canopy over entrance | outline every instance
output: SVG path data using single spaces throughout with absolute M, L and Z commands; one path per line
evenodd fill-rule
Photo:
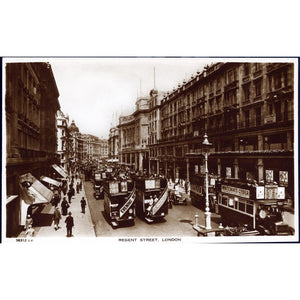
M 62 168 L 55 164 L 53 164 L 52 167 L 56 172 L 64 178 L 66 178 L 68 175 Z

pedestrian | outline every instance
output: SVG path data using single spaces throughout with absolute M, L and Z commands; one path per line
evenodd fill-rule
M 79 186 L 80 190 L 82 190 L 83 182 L 82 184 L 82 180 L 81 178 Z
M 35 232 L 34 228 L 32 228 L 32 225 L 29 225 L 29 226 L 25 233 L 27 238 L 27 235 L 29 237 L 33 237 Z
M 55 190 L 54 193 L 52 201 L 52 204 L 55 208 L 57 206 L 60 200 L 59 195 L 57 190 Z
M 75 190 L 73 186 L 72 186 L 70 190 L 71 190 L 71 196 L 73 197 L 75 194 Z
M 32 226 L 33 224 L 33 220 L 30 214 L 28 214 L 25 222 L 25 230 L 28 230 L 29 226 Z
M 71 189 L 70 189 L 67 194 L 68 196 L 68 202 L 71 203 L 72 193 Z
M 59 223 L 61 218 L 61 214 L 57 206 L 54 211 L 53 218 L 54 222 L 54 226 L 55 230 L 57 230 L 61 227 L 59 227 Z
M 79 193 L 79 182 L 77 182 L 76 187 L 76 191 L 78 195 Z
M 62 211 L 62 215 L 64 215 L 64 216 L 68 214 L 69 203 L 68 202 L 64 196 L 62 203 L 61 204 Z
M 81 205 L 82 213 L 86 214 L 85 213 L 86 200 L 85 200 L 83 196 L 81 200 L 80 203 L 81 201 Z
M 67 193 L 67 186 L 64 185 L 63 190 L 64 197 Z
M 150 200 L 149 198 L 147 209 L 146 207 L 147 212 L 147 216 L 149 216 L 153 205 L 154 203 L 152 195 L 150 195 Z
M 69 216 L 67 217 L 65 221 L 67 230 L 67 237 L 71 237 L 73 236 L 72 233 L 72 228 L 74 225 L 74 221 L 72 215 L 71 211 L 70 213 L 69 211 Z

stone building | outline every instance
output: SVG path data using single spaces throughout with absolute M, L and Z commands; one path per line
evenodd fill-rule
M 161 109 L 161 102 L 165 94 L 154 89 L 150 90 L 149 113 L 149 137 L 148 141 L 149 151 L 149 172 L 153 174 L 158 174 L 162 173 L 162 168 L 160 167 L 158 155 L 159 151 L 159 142 L 161 139 L 161 115 L 160 117 L 161 112 L 160 107 Z
M 62 111 L 58 111 L 57 116 L 57 152 L 59 156 L 60 160 L 60 166 L 66 171 L 68 171 L 69 167 L 69 147 L 68 149 L 69 143 L 68 144 L 69 135 L 68 128 L 69 120 L 69 116 L 64 114 Z
M 162 100 L 161 111 L 161 135 L 159 157 L 167 176 L 187 178 L 201 169 L 202 162 L 201 148 L 204 134 L 207 133 L 209 141 L 213 144 L 209 158 L 209 170 L 223 178 L 228 177 L 244 179 L 253 178 L 259 181 L 267 179 L 266 174 L 271 172 L 274 181 L 279 182 L 283 173 L 287 174 L 288 192 L 293 196 L 294 184 L 294 67 L 292 63 L 217 63 L 206 67 L 202 73 L 198 73 L 169 94 Z
M 21 201 L 19 197 L 19 180 L 20 176 L 26 173 L 30 173 L 37 178 L 43 175 L 50 175 L 51 164 L 58 163 L 57 152 L 57 140 L 56 113 L 61 108 L 58 100 L 59 94 L 51 67 L 50 63 L 7 63 L 5 67 L 5 107 L 6 129 L 6 191 L 9 201 L 7 204 L 7 235 L 10 236 L 15 234 L 20 223 L 20 219 Z
M 136 102 L 136 107 L 134 113 L 128 116 L 120 116 L 119 121 L 118 130 L 119 128 L 119 162 L 124 165 L 136 170 L 140 170 L 140 171 L 149 169 L 149 153 L 148 142 L 149 134 L 148 130 L 149 122 L 149 97 L 139 97 Z
M 112 127 L 110 130 L 109 134 L 108 145 L 108 158 L 113 161 L 117 162 L 119 157 L 118 153 L 119 141 L 119 131 L 117 127 Z

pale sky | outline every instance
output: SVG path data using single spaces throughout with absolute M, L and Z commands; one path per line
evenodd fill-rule
M 258 58 L 188 58 L 141 58 L 143 57 L 135 58 L 90 58 L 55 58 L 44 57 L 40 58 L 8 58 L 3 62 L 34 62 L 38 61 L 47 62 L 51 64 L 54 75 L 59 92 L 59 102 L 63 113 L 69 115 L 70 121 L 74 120 L 81 133 L 86 134 L 90 134 L 108 139 L 109 129 L 117 124 L 117 118 L 121 115 L 128 115 L 134 112 L 135 104 L 137 97 L 149 95 L 150 90 L 154 87 L 154 67 L 155 69 L 155 88 L 159 91 L 166 92 L 170 92 L 185 80 L 187 80 L 198 71 L 202 72 L 205 65 L 222 61 L 266 61 L 265 58 L 258 59 Z M 275 57 L 274 59 L 269 58 L 268 61 L 279 61 Z
M 112 125 L 116 125 L 116 121 L 115 112 L 118 116 L 130 114 L 134 111 L 135 102 L 139 95 L 146 96 L 154 86 L 154 67 L 155 69 L 155 86 L 158 91 L 170 91 L 185 79 L 190 78 L 192 74 L 196 74 L 197 70 L 202 71 L 204 66 L 212 61 L 196 58 L 191 59 L 183 58 L 121 58 L 59 58 L 45 60 L 49 61 L 52 67 L 58 89 L 60 94 L 59 99 L 62 111 L 70 116 L 70 122 L 74 120 L 81 133 L 85 133 L 92 134 L 99 137 L 108 138 L 109 130 Z

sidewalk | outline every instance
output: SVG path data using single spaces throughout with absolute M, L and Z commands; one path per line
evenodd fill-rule
M 84 184 L 82 189 L 78 195 L 75 191 L 75 195 L 72 198 L 70 206 L 68 209 L 68 213 L 71 212 L 74 219 L 74 226 L 72 232 L 74 238 L 78 237 L 82 238 L 83 237 L 96 237 L 95 233 L 88 204 L 86 206 L 85 210 L 85 214 L 81 213 L 81 208 L 80 201 L 83 197 L 87 200 L 84 189 Z M 65 216 L 62 215 L 59 225 L 60 228 L 57 230 L 54 229 L 54 225 L 53 223 L 49 226 L 34 227 L 35 229 L 35 233 L 34 237 L 53 237 L 55 238 L 66 237 L 67 233 L 65 221 L 67 215 Z M 54 207 L 49 203 L 50 211 L 48 206 L 47 214 L 53 215 Z M 61 201 L 58 206 L 61 213 Z M 76 179 L 74 179 L 74 188 L 76 185 Z M 22 232 L 22 238 L 26 235 Z

